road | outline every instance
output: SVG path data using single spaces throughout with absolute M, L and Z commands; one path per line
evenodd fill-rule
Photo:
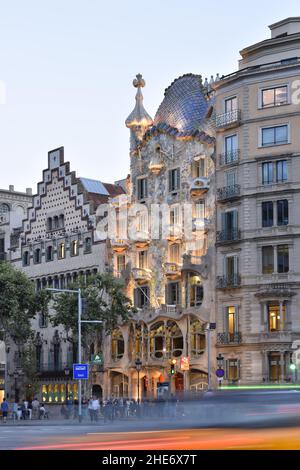
M 216 450 L 250 449 L 255 450 L 271 449 L 284 450 L 300 450 L 300 391 L 285 391 L 233 393 L 217 393 L 209 395 L 202 401 L 192 401 L 184 404 L 185 414 L 179 419 L 160 416 L 130 421 L 117 421 L 107 424 L 102 422 L 77 425 L 73 424 L 44 422 L 8 424 L 0 423 L 0 449 L 62 450 Z

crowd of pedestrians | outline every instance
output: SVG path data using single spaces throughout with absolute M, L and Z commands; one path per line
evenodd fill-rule
M 82 419 L 86 421 L 97 422 L 100 418 L 104 423 L 135 418 L 179 418 L 184 416 L 184 409 L 183 402 L 172 396 L 168 398 L 154 400 L 142 399 L 139 403 L 136 399 L 122 398 L 113 398 L 105 400 L 100 400 L 95 396 L 88 399 L 82 398 Z M 9 404 L 5 398 L 1 404 L 1 413 L 4 423 L 6 423 L 8 416 L 15 420 L 49 419 L 49 409 L 44 404 L 39 402 L 36 397 L 31 401 L 24 399 L 21 403 L 15 402 Z M 60 406 L 60 418 L 78 420 L 78 400 L 68 399 Z
M 21 402 L 15 401 L 10 403 L 4 398 L 1 404 L 1 413 L 4 423 L 6 423 L 9 416 L 14 420 L 25 420 L 40 419 L 49 418 L 49 413 L 44 404 L 40 404 L 38 400 L 35 398 L 31 401 L 25 399 Z

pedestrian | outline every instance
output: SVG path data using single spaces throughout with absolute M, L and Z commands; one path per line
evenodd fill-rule
M 93 419 L 92 420 L 96 422 L 98 419 L 98 415 L 100 407 L 99 400 L 95 397 L 93 397 L 92 404 L 92 415 Z
M 12 414 L 13 420 L 19 419 L 18 418 L 18 403 L 15 401 L 17 400 L 15 400 L 12 406 Z
M 8 404 L 5 397 L 4 399 L 3 397 L 3 402 L 1 404 L 1 409 L 3 417 L 3 422 L 6 423 L 8 414 Z
M 27 410 L 27 408 L 25 400 L 23 400 L 23 402 L 21 406 L 21 409 L 22 415 L 21 419 L 26 420 Z
M 37 419 L 39 415 L 39 410 L 40 404 L 36 397 L 35 397 L 33 401 L 32 402 L 32 411 L 33 419 Z
M 91 423 L 93 420 L 93 407 L 92 402 L 93 404 L 93 400 L 91 397 L 89 400 L 88 407 L 88 412 L 90 417 Z
M 30 421 L 32 418 L 32 403 L 31 400 L 28 404 L 28 410 L 27 408 L 29 419 Z

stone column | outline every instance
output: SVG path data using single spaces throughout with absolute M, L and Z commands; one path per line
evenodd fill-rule
M 184 371 L 184 392 L 186 393 L 190 391 L 190 371 Z
M 266 351 L 262 351 L 262 378 L 265 378 L 266 381 L 269 381 L 269 376 L 268 359 L 268 355 Z
M 284 382 L 284 368 L 285 360 L 284 362 L 285 357 L 285 353 L 284 352 L 280 352 L 280 367 L 281 365 L 280 372 L 280 381 L 283 382 Z

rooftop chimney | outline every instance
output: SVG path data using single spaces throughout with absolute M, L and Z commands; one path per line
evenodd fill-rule
M 10 192 L 14 192 L 14 185 L 9 185 L 9 190 Z

